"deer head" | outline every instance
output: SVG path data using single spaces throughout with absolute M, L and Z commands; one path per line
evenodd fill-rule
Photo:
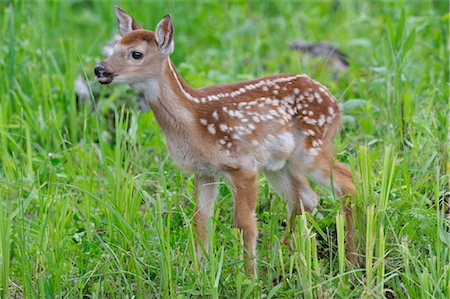
M 97 79 L 101 84 L 118 83 L 136 84 L 147 82 L 154 80 L 160 76 L 165 61 L 173 51 L 174 47 L 173 34 L 174 33 L 171 16 L 167 15 L 160 21 L 156 28 L 155 32 L 143 29 L 133 18 L 120 8 L 116 6 L 115 9 L 119 30 L 122 38 L 116 45 L 112 54 L 104 61 L 98 64 L 94 70 Z

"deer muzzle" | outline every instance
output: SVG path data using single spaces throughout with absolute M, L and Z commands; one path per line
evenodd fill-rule
M 110 72 L 107 65 L 105 62 L 101 62 L 94 68 L 94 72 L 99 83 L 104 84 L 108 84 L 112 82 L 113 80 L 113 75 L 111 71 Z

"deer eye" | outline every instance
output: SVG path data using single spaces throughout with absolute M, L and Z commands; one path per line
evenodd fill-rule
M 142 58 L 143 56 L 144 55 L 140 52 L 136 51 L 132 51 L 131 54 L 132 58 L 138 60 Z

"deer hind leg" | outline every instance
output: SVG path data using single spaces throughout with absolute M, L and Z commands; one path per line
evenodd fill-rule
M 353 181 L 351 170 L 343 164 L 337 161 L 332 161 L 329 157 L 329 155 L 324 155 L 317 160 L 317 168 L 308 173 L 308 178 L 317 183 L 331 188 L 332 185 L 336 193 L 340 196 L 344 196 L 350 199 L 355 193 L 355 187 Z M 344 209 L 347 226 L 347 259 L 351 264 L 355 264 L 354 239 L 354 232 L 351 200 L 346 200 Z
M 214 203 L 217 196 L 217 185 L 216 181 L 214 177 L 202 176 L 196 175 L 195 182 L 195 189 L 197 200 L 194 218 L 194 223 L 197 235 L 196 234 L 195 242 L 197 258 L 200 259 L 202 256 L 203 248 L 207 254 L 208 250 L 208 221 L 213 213 Z
M 258 176 L 256 171 L 247 171 L 240 170 L 228 174 L 232 187 L 235 204 L 235 223 L 238 229 L 242 231 L 245 250 L 244 257 L 249 260 L 247 267 L 248 272 L 249 272 L 256 276 L 256 243 L 258 231 L 257 226 L 257 222 L 255 214 L 256 204 L 257 202 Z
M 289 225 L 285 228 L 290 231 L 295 225 L 295 216 L 302 214 L 302 204 L 304 210 L 308 212 L 312 211 L 318 203 L 319 199 L 318 195 L 313 190 L 306 179 L 286 167 L 277 171 L 266 171 L 265 173 L 266 177 L 271 185 L 279 195 L 285 198 L 287 202 L 287 209 L 289 221 Z M 288 242 L 286 238 L 283 238 L 282 242 L 287 244 Z

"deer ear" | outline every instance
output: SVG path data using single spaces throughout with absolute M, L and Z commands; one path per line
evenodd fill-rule
M 117 19 L 119 31 L 121 35 L 122 37 L 133 30 L 142 29 L 142 28 L 134 19 L 118 6 L 115 6 L 115 11 Z
M 169 55 L 173 52 L 174 48 L 174 43 L 173 39 L 174 31 L 171 17 L 170 15 L 166 15 L 159 23 L 157 26 L 156 31 L 156 41 L 158 45 L 159 50 L 165 55 Z

